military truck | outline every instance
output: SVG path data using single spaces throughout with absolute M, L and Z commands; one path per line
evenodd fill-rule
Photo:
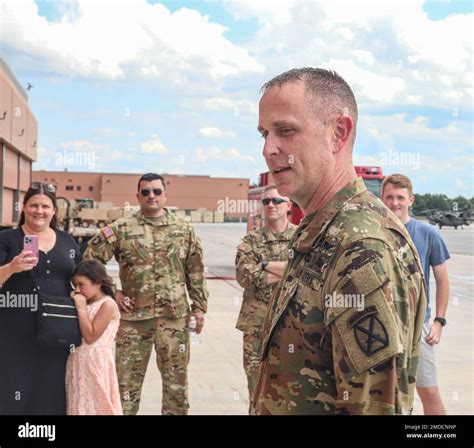
M 114 207 L 113 202 L 96 202 L 91 199 L 77 199 L 71 204 L 72 210 L 72 216 L 74 224 L 77 227 L 87 228 L 91 226 L 95 226 L 99 228 L 102 228 L 106 226 L 109 220 L 108 215 L 108 211 Z
M 79 245 L 82 251 L 84 251 L 89 240 L 95 236 L 100 229 L 120 218 L 130 216 L 137 212 L 139 208 L 138 206 L 116 207 L 110 202 L 100 202 L 96 203 L 89 199 L 82 199 L 71 201 L 63 196 L 57 197 L 58 206 L 58 210 L 57 214 L 59 227 L 70 234 L 76 241 Z

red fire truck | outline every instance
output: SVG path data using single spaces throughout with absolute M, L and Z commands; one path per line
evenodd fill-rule
M 263 227 L 265 224 L 261 201 L 263 192 L 266 186 L 272 183 L 272 180 L 270 172 L 264 172 L 259 175 L 259 182 L 258 186 L 249 190 L 249 202 L 253 206 L 249 208 L 253 211 L 248 215 L 247 228 L 248 231 L 257 229 Z M 355 168 L 357 175 L 363 178 L 366 185 L 367 189 L 376 195 L 380 197 L 382 182 L 384 178 L 381 167 L 367 166 L 355 166 Z M 291 222 L 298 225 L 304 215 L 302 211 L 297 204 L 293 203 L 291 213 Z

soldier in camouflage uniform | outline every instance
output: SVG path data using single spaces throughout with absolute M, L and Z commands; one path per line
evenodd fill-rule
M 203 256 L 200 242 L 191 226 L 164 207 L 166 200 L 165 182 L 161 176 L 149 172 L 139 180 L 137 196 L 141 209 L 135 216 L 119 219 L 104 229 L 90 241 L 84 256 L 107 263 L 114 255 L 119 264 L 122 290 L 117 292 L 116 299 L 121 309 L 121 321 L 116 343 L 116 354 L 117 370 L 124 414 L 133 415 L 138 412 L 142 385 L 153 346 L 155 347 L 158 367 L 161 373 L 163 386 L 162 414 L 188 414 L 187 369 L 190 353 L 188 323 L 191 313 L 197 320 L 197 333 L 201 331 L 207 306 L 207 287 L 203 272 Z M 187 292 L 192 303 L 189 310 Z
M 237 282 L 244 288 L 243 301 L 236 327 L 243 332 L 243 363 L 248 383 L 249 397 L 253 397 L 259 366 L 259 351 L 263 321 L 266 315 L 268 303 L 271 295 L 282 276 L 288 260 L 288 244 L 296 228 L 297 227 L 288 221 L 288 214 L 291 209 L 291 203 L 288 198 L 280 196 L 275 186 L 270 186 L 265 189 L 262 200 L 265 218 L 267 225 L 246 235 L 237 248 L 236 263 Z
M 362 179 L 357 178 L 351 162 L 357 118 L 357 105 L 351 89 L 339 75 L 329 70 L 306 68 L 283 73 L 264 85 L 260 106 L 259 129 L 265 140 L 263 153 L 279 191 L 298 203 L 306 215 L 291 241 L 288 266 L 270 303 L 263 330 L 262 360 L 253 403 L 256 414 L 411 414 L 421 335 L 426 303 L 423 275 L 415 247 L 403 225 L 376 197 L 367 191 Z

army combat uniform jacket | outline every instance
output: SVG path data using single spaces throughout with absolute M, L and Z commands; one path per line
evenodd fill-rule
M 89 243 L 84 256 L 90 259 L 97 259 L 106 264 L 113 256 L 118 261 L 123 293 L 136 301 L 132 313 L 121 313 L 122 320 L 135 321 L 164 317 L 175 319 L 187 316 L 189 312 L 187 292 L 192 303 L 190 310 L 206 312 L 208 292 L 204 275 L 203 258 L 201 244 L 192 227 L 186 222 L 165 208 L 165 214 L 159 218 L 148 218 L 140 212 L 131 217 L 121 218 L 100 231 Z
M 236 275 L 238 283 L 244 288 L 243 301 L 236 327 L 242 331 L 249 331 L 253 328 L 262 326 L 266 313 L 271 294 L 275 290 L 277 283 L 267 284 L 267 272 L 262 270 L 260 264 L 263 260 L 274 261 L 288 261 L 289 243 L 296 229 L 294 224 L 288 223 L 287 229 L 279 234 L 273 234 L 268 226 L 251 232 L 244 237 L 237 249 L 236 262 Z
M 362 179 L 358 178 L 348 184 L 318 211 L 306 216 L 298 228 L 291 243 L 290 260 L 285 274 L 272 298 L 263 331 L 263 354 L 253 404 L 256 414 L 410 414 L 412 409 L 421 335 L 426 305 L 425 287 L 422 270 L 415 247 L 402 223 L 382 202 L 366 189 Z

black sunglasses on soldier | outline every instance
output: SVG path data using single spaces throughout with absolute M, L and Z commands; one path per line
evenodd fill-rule
M 146 197 L 150 195 L 150 194 L 152 190 L 155 196 L 159 196 L 162 194 L 163 190 L 159 188 L 155 188 L 157 189 L 143 189 L 139 192 L 143 195 L 142 196 Z
M 261 201 L 263 205 L 267 206 L 271 201 L 274 205 L 278 205 L 287 202 L 287 200 L 280 198 L 265 198 Z

